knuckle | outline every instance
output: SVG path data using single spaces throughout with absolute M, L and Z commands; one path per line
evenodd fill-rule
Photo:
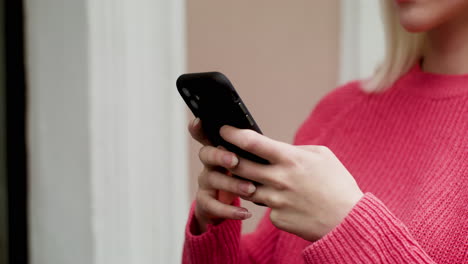
M 300 149 L 302 149 L 308 152 L 312 152 L 318 154 L 328 153 L 332 151 L 326 146 L 322 145 L 307 145 L 305 146 L 301 146 Z
M 287 189 L 288 185 L 287 184 L 287 179 L 285 179 L 289 176 L 281 175 L 277 175 L 273 181 L 272 180 L 271 185 L 277 190 L 283 190 Z
M 325 162 L 327 160 L 334 155 L 333 153 L 328 147 L 324 146 L 315 146 L 315 150 L 314 152 L 316 153 L 315 157 L 315 161 L 319 163 Z
M 200 148 L 199 154 L 199 158 L 204 164 L 208 164 L 212 165 L 217 163 L 218 159 L 217 157 L 219 152 L 218 149 L 215 148 L 211 146 L 202 146 L 204 147 Z
M 330 157 L 330 155 L 333 155 L 332 151 L 326 146 L 320 145 L 311 145 L 304 148 L 305 152 L 302 152 L 302 155 L 297 155 L 297 157 L 293 163 L 292 165 L 297 169 L 301 169 L 303 165 L 311 162 L 319 164 Z
M 223 180 L 222 184 L 223 189 L 232 193 L 237 194 L 241 192 L 240 187 L 239 189 L 240 181 L 232 177 L 227 177 Z
M 243 149 L 247 149 L 249 150 L 257 148 L 258 143 L 257 142 L 255 139 L 255 132 L 251 130 L 245 129 L 247 130 L 243 130 L 241 135 L 242 140 L 241 147 Z
M 271 186 L 277 190 L 285 190 L 289 188 L 291 181 L 292 180 L 290 175 L 288 174 L 290 173 L 282 172 L 284 173 L 277 172 L 279 173 L 275 173 L 275 175 L 271 177 Z
M 241 181 L 236 179 L 232 177 L 228 177 L 230 178 L 226 178 L 225 185 L 226 190 L 232 193 L 237 194 L 241 193 L 241 191 L 239 187 Z
M 288 153 L 283 157 L 285 162 L 288 164 L 294 165 L 297 161 L 298 159 L 298 155 L 295 154 L 297 153 Z
M 200 198 L 202 198 L 196 202 L 200 202 L 200 204 L 198 205 L 200 209 L 204 214 L 211 215 L 216 215 L 217 210 L 215 209 L 217 208 L 213 208 L 214 204 L 213 205 L 212 200 L 213 198 L 207 195 L 203 195 L 203 193 Z
M 224 182 L 224 178 L 222 174 L 214 170 L 209 170 L 206 177 L 207 183 L 208 186 L 213 189 L 223 189 L 226 184 Z
M 304 159 L 303 157 L 299 158 L 298 156 L 298 158 L 291 160 L 289 166 L 290 164 L 290 168 L 294 171 L 298 171 L 301 170 L 301 169 L 305 163 L 309 162 L 308 161 L 304 161 Z M 289 174 L 286 174 L 282 175 L 285 181 L 288 181 L 290 177 Z
M 321 154 L 327 154 L 331 152 L 331 150 L 326 146 L 320 145 L 316 145 L 318 146 L 315 146 L 317 152 Z
M 233 184 L 233 179 L 229 177 L 226 177 L 221 173 L 215 170 L 208 170 L 205 175 L 204 180 L 204 184 L 205 188 L 235 192 L 237 189 L 235 182 Z
M 298 150 L 291 150 L 283 155 L 284 160 L 285 164 L 286 164 L 291 167 L 294 168 L 298 166 L 302 163 L 303 155 L 300 154 L 305 153 L 301 150 L 297 151 Z
M 212 213 L 218 216 L 222 216 L 226 217 L 226 213 L 224 209 L 224 205 L 220 203 L 213 203 L 212 206 Z
M 211 170 L 207 170 L 205 174 L 204 181 L 205 179 L 205 185 L 208 186 L 212 187 L 213 185 L 213 175 L 215 173 Z
M 213 181 L 214 175 L 216 172 L 210 169 L 208 169 L 205 167 L 198 178 L 198 182 L 200 187 L 204 189 L 212 189 L 213 187 Z
M 282 196 L 277 194 L 272 194 L 266 198 L 267 202 L 267 204 L 271 206 L 273 208 L 279 208 L 284 207 L 286 203 L 285 202 Z
M 224 204 L 217 202 L 215 202 L 215 199 L 210 197 L 210 201 L 209 199 L 206 206 L 207 213 L 215 217 L 225 218 L 229 218 L 229 215 Z
M 206 155 L 207 148 L 209 147 L 206 146 L 202 146 L 204 147 L 201 147 L 198 154 L 199 158 L 199 159 L 203 161 Z

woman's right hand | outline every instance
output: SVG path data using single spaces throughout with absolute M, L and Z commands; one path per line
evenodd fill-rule
M 251 217 L 251 213 L 246 209 L 241 207 L 233 206 L 232 203 L 238 196 L 247 197 L 254 193 L 256 189 L 254 184 L 248 181 L 233 177 L 228 173 L 228 169 L 236 167 L 238 163 L 238 159 L 235 154 L 226 150 L 221 147 L 214 147 L 203 133 L 200 120 L 197 117 L 189 126 L 189 131 L 192 137 L 203 145 L 199 153 L 199 157 L 204 167 L 198 178 L 198 189 L 196 199 L 195 216 L 198 222 L 198 229 L 199 233 L 205 232 L 207 228 L 207 224 L 216 224 L 225 219 L 232 219 L 243 220 Z

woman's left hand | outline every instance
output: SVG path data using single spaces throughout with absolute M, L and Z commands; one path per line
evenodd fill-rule
M 227 141 L 249 152 L 268 160 L 272 164 L 264 165 L 239 157 L 239 164 L 234 168 L 229 168 L 232 173 L 246 179 L 261 183 L 251 196 L 241 198 L 258 203 L 262 203 L 271 208 L 270 219 L 275 226 L 280 229 L 296 235 L 310 241 L 316 241 L 328 233 L 342 221 L 352 208 L 361 198 L 363 194 L 352 176 L 331 150 L 324 146 L 311 145 L 307 146 L 297 146 L 273 140 L 252 130 L 240 129 L 229 126 L 223 126 L 220 131 L 220 135 Z

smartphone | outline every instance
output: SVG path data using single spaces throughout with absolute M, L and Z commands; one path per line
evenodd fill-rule
M 205 72 L 203 73 L 192 73 L 181 75 L 176 82 L 177 88 L 180 94 L 194 115 L 202 120 L 202 128 L 207 137 L 214 146 L 222 146 L 228 150 L 244 158 L 263 164 L 270 164 L 267 160 L 241 149 L 225 141 L 219 134 L 220 128 L 224 125 L 228 125 L 242 129 L 251 129 L 261 134 L 262 133 L 259 127 L 229 80 L 225 75 L 219 72 Z
M 194 115 L 202 120 L 202 128 L 206 136 L 214 146 L 221 146 L 241 157 L 263 164 L 270 164 L 267 160 L 241 149 L 236 146 L 225 141 L 219 134 L 220 128 L 224 125 L 228 125 L 242 129 L 251 129 L 261 134 L 263 134 L 238 94 L 229 80 L 224 74 L 217 72 L 205 72 L 203 73 L 191 73 L 182 75 L 178 78 L 176 83 L 178 91 Z M 264 204 L 254 203 L 261 206 L 265 206 Z M 258 182 L 252 182 L 256 185 L 260 185 Z

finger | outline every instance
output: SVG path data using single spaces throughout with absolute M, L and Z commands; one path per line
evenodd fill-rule
M 253 215 L 246 209 L 241 207 L 237 207 L 232 205 L 229 205 L 222 203 L 206 193 L 200 191 L 197 198 L 197 207 L 201 210 L 204 215 L 209 215 L 215 218 L 232 219 L 239 220 L 243 220 L 251 217 Z
M 248 181 L 232 177 L 214 170 L 208 170 L 204 176 L 205 177 L 200 177 L 199 183 L 202 188 L 206 189 L 210 189 L 221 190 L 229 192 L 239 196 L 249 196 L 255 192 L 256 188 L 254 184 Z
M 256 191 L 252 194 L 248 196 L 240 196 L 242 199 L 250 201 L 255 203 L 264 204 L 270 207 L 266 202 L 268 195 L 269 191 L 270 193 L 270 188 L 264 185 L 261 185 L 256 187 Z
M 278 168 L 274 165 L 266 165 L 251 161 L 247 159 L 239 157 L 238 165 L 228 170 L 231 172 L 231 173 L 240 177 L 260 183 L 266 185 L 276 185 L 279 179 L 278 174 Z
M 267 160 L 271 163 L 275 163 L 283 161 L 286 156 L 292 151 L 290 145 L 282 142 L 276 141 L 260 134 L 252 130 L 248 129 L 240 129 L 230 126 L 224 125 L 220 130 L 220 134 L 223 138 L 223 139 L 236 146 L 244 150 L 261 157 Z
M 281 199 L 282 199 L 278 192 L 271 188 L 272 187 L 261 185 L 263 186 L 257 186 L 256 190 L 252 195 L 248 196 L 240 196 L 242 199 L 250 201 L 259 204 L 263 204 L 270 208 L 277 208 L 283 206 L 284 204 Z
M 204 133 L 201 125 L 201 121 L 199 118 L 195 118 L 188 126 L 188 129 L 192 137 L 193 138 L 203 145 L 205 146 L 208 145 L 212 145 L 211 143 Z
M 211 146 L 205 146 L 200 149 L 199 156 L 200 161 L 206 166 L 220 166 L 229 169 L 235 167 L 239 161 L 237 157 L 234 153 L 218 148 Z

